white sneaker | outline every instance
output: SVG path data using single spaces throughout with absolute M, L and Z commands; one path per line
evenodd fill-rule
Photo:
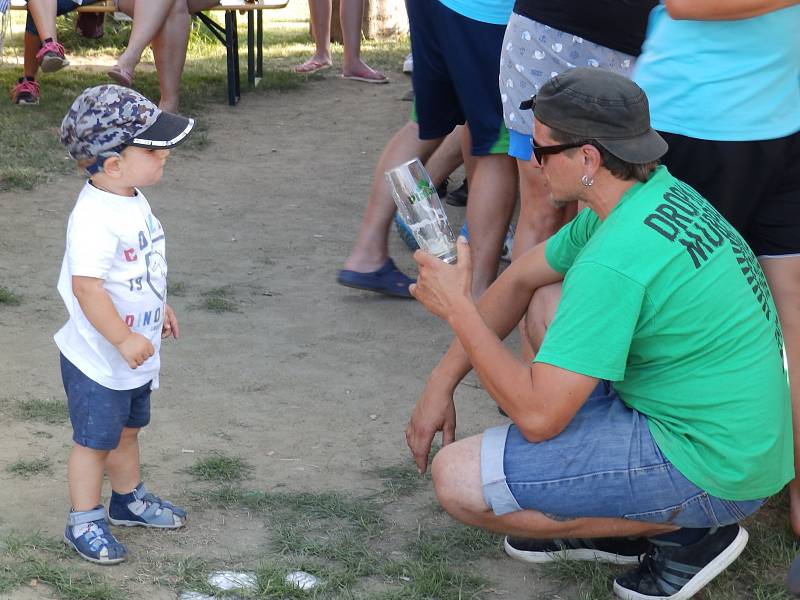
M 403 73 L 410 74 L 413 70 L 413 57 L 411 52 L 406 57 L 403 63 Z

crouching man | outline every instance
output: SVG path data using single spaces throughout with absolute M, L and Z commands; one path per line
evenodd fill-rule
M 690 598 L 735 560 L 747 544 L 747 533 L 738 523 L 793 478 L 792 418 L 782 352 L 782 334 L 773 301 L 757 260 L 741 237 L 704 198 L 657 163 L 668 146 L 650 126 L 647 98 L 638 86 L 623 77 L 598 69 L 575 69 L 551 79 L 527 105 L 534 110 L 534 153 L 555 204 L 583 201 L 588 207 L 561 231 L 514 262 L 476 304 L 470 296 L 469 245 L 460 239 L 458 264 L 450 266 L 418 251 L 419 278 L 411 293 L 429 310 L 447 321 L 457 337 L 431 374 L 405 433 L 420 472 L 425 472 L 433 436 L 442 430 L 444 446 L 431 466 L 436 494 L 445 511 L 464 523 L 509 535 L 505 546 L 510 555 L 533 562 L 550 560 L 558 551 L 573 559 L 599 559 L 642 564 L 614 581 L 614 592 L 621 599 Z M 472 367 L 486 390 L 513 423 L 455 442 L 454 389 Z M 536 355 L 532 364 L 521 363 L 501 343 L 524 316 Z

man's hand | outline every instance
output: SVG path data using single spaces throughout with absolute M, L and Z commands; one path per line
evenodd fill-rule
M 471 290 L 472 282 L 472 272 L 470 251 L 467 239 L 460 236 L 457 242 L 458 261 L 456 265 L 450 265 L 435 257 L 420 250 L 414 253 L 413 257 L 419 268 L 419 273 L 416 284 L 412 284 L 409 288 L 411 294 L 419 301 L 433 314 L 445 320 L 452 314 L 453 308 L 464 302 L 472 302 Z
M 149 358 L 154 354 L 155 350 L 151 342 L 145 337 L 137 333 L 132 332 L 116 347 L 126 361 L 131 369 L 135 369 L 140 366 Z
M 162 339 L 172 336 L 175 340 L 179 338 L 179 328 L 177 319 L 173 310 L 168 304 L 165 304 L 165 313 L 161 335 Z
M 452 392 L 430 380 L 415 406 L 405 432 L 407 444 L 412 453 L 420 475 L 424 474 L 427 469 L 428 459 L 433 439 L 438 431 L 442 431 L 442 445 L 446 446 L 455 440 L 456 416 Z

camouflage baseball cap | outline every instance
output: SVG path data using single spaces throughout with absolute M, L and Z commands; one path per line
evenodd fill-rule
M 72 104 L 61 125 L 61 141 L 74 159 L 104 159 L 119 153 L 123 147 L 129 145 L 150 148 L 172 148 L 185 141 L 195 125 L 193 119 L 161 111 L 156 105 L 136 91 L 121 86 L 108 84 L 90 88 L 81 93 Z

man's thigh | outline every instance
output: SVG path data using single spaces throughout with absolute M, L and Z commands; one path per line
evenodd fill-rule
M 764 500 L 759 499 L 748 502 L 731 502 L 713 497 L 686 479 L 661 452 L 650 434 L 646 417 L 624 405 L 608 382 L 601 382 L 567 428 L 554 438 L 540 443 L 527 442 L 514 425 L 490 429 L 484 432 L 481 454 L 481 477 L 485 502 L 498 515 L 524 509 L 535 510 L 557 520 L 585 517 L 625 518 L 633 520 L 672 524 L 683 527 L 707 527 L 733 523 L 759 508 Z

